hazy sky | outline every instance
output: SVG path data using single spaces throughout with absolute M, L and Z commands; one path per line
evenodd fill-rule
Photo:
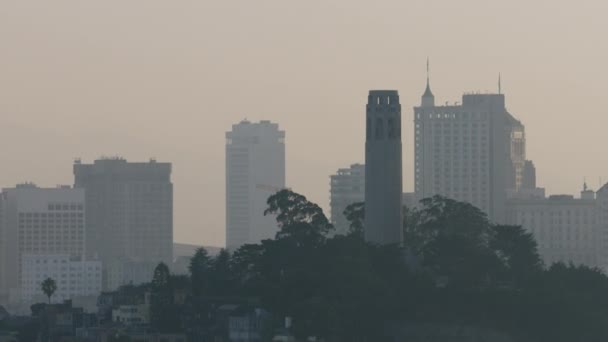
M 528 157 L 536 162 L 538 183 L 552 193 L 578 193 L 586 176 L 591 187 L 597 189 L 600 175 L 608 182 L 608 161 L 605 138 L 608 112 L 601 103 L 608 86 L 607 1 L 465 0 L 373 0 L 245 0 L 241 1 L 165 0 L 56 0 L 50 1 L 0 0 L 0 186 L 10 186 L 23 181 L 33 181 L 42 186 L 73 183 L 72 163 L 75 156 L 89 162 L 102 155 L 119 155 L 133 161 L 144 161 L 152 157 L 173 163 L 175 194 L 175 241 L 216 245 L 224 245 L 224 132 L 241 119 L 275 121 L 287 132 L 287 185 L 327 208 L 329 175 L 339 168 L 364 160 L 364 116 L 368 89 L 399 89 L 403 110 L 404 154 L 404 190 L 412 190 L 412 111 L 424 89 L 426 56 L 431 58 L 431 84 L 438 103 L 459 101 L 463 91 L 497 91 L 497 74 L 501 72 L 508 109 L 526 125 Z

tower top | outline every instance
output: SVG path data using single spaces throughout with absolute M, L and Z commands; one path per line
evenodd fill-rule
M 434 96 L 430 88 L 430 74 L 429 59 L 427 56 L 426 73 L 426 88 L 424 93 L 422 96 L 421 106 L 424 107 L 433 107 L 434 105 Z

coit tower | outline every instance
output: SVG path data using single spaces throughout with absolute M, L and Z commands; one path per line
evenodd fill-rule
M 365 237 L 366 241 L 378 244 L 393 244 L 402 242 L 402 209 L 401 205 L 402 191 L 402 155 L 401 132 L 401 108 L 398 92 L 394 90 L 373 90 L 369 92 L 366 113 L 365 181 Z

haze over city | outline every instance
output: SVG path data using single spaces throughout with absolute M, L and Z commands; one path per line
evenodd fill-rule
M 602 1 L 559 2 L 539 1 L 363 1 L 357 0 L 289 2 L 274 0 L 227 2 L 102 1 L 90 2 L 60 0 L 40 3 L 6 0 L 0 4 L 0 108 L 3 130 L 0 139 L 3 167 L 0 184 L 7 187 L 26 180 L 45 186 L 73 183 L 72 164 L 76 156 L 89 163 L 101 156 L 121 156 L 133 161 L 146 161 L 150 158 L 173 163 L 175 241 L 221 246 L 225 245 L 225 132 L 242 119 L 273 121 L 286 131 L 287 185 L 328 209 L 329 175 L 341 167 L 364 161 L 365 106 L 368 89 L 398 89 L 402 108 L 404 191 L 413 191 L 413 106 L 418 105 L 426 83 L 426 57 L 430 57 L 430 78 L 437 104 L 460 102 L 463 92 L 496 92 L 499 72 L 509 111 L 526 124 L 527 154 L 535 162 L 539 184 L 550 193 L 578 193 L 586 176 L 590 186 L 597 190 L 600 177 L 608 181 L 608 163 L 599 139 L 605 135 L 606 114 L 601 104 L 608 80 L 606 34 L 608 25 L 604 17 L 608 4 Z

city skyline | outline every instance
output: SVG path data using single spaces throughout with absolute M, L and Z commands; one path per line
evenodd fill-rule
M 326 4 L 295 4 L 288 7 L 276 1 L 253 4 L 185 4 L 170 10 L 153 1 L 142 7 L 122 4 L 122 15 L 114 12 L 117 2 L 86 4 L 64 1 L 44 5 L 39 13 L 24 3 L 7 1 L 0 17 L 0 36 L 6 44 L 0 67 L 0 101 L 5 131 L 0 141 L 5 147 L 18 143 L 20 148 L 3 151 L 4 168 L 0 181 L 4 186 L 30 180 L 42 186 L 71 183 L 71 164 L 74 156 L 90 162 L 102 155 L 118 154 L 130 160 L 147 160 L 152 156 L 175 165 L 175 241 L 223 246 L 224 240 L 223 132 L 245 117 L 255 121 L 266 119 L 279 123 L 287 133 L 287 185 L 320 204 L 329 213 L 327 177 L 340 167 L 363 161 L 364 131 L 361 109 L 368 89 L 383 88 L 399 89 L 403 110 L 404 191 L 413 191 L 413 106 L 418 104 L 425 77 L 424 61 L 431 56 L 433 91 L 439 104 L 458 101 L 462 92 L 496 90 L 499 71 L 502 75 L 502 90 L 509 98 L 509 111 L 526 124 L 528 156 L 535 161 L 540 186 L 552 193 L 577 193 L 585 176 L 595 191 L 600 177 L 608 180 L 608 162 L 597 157 L 603 150 L 596 140 L 603 132 L 604 112 L 595 108 L 601 98 L 608 75 L 601 67 L 607 51 L 600 38 L 606 27 L 600 16 L 608 6 L 600 1 L 552 6 L 526 6 L 527 11 L 520 12 L 521 1 L 490 6 L 478 0 L 438 7 L 418 0 L 406 5 L 390 0 L 379 6 L 388 19 L 379 24 L 365 2 L 350 2 L 347 8 Z M 451 52 L 460 45 L 471 47 L 455 58 Z M 317 154 L 306 153 L 311 147 L 326 146 Z M 228 30 L 228 17 L 241 25 Z M 209 218 L 204 224 L 197 220 L 201 211 Z M 307 28 L 311 18 L 319 23 L 314 29 Z M 499 11 L 505 14 L 496 21 L 491 14 Z M 138 15 L 138 28 L 128 26 Z M 431 18 L 437 18 L 437 25 L 426 25 Z M 544 26 L 537 26 L 539 16 L 544 18 Z M 573 122 L 583 127 L 572 131 Z M 354 30 L 361 35 L 346 35 Z M 157 25 L 169 21 L 174 25 Z

